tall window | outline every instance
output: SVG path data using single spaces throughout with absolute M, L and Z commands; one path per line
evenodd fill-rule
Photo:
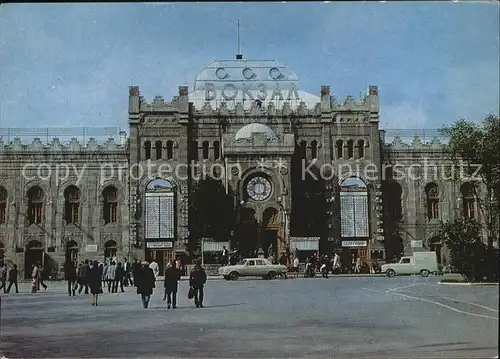
M 162 157 L 162 148 L 163 146 L 162 141 L 156 141 L 155 144 L 156 160 L 160 160 Z
M 168 142 L 167 140 L 167 159 L 172 159 L 173 157 L 173 141 L 169 140 Z
M 307 145 L 306 141 L 301 141 L 300 144 L 300 157 L 302 158 L 306 158 L 306 153 Z
M 112 186 L 107 186 L 103 191 L 104 204 L 103 207 L 103 217 L 105 224 L 113 223 L 117 223 L 118 199 L 118 190 Z
M 344 145 L 342 140 L 338 140 L 336 143 L 337 160 L 343 158 L 343 147 Z
M 318 148 L 317 140 L 316 142 L 315 140 L 311 142 L 311 155 L 312 159 L 316 159 L 317 157 L 317 146 Z
M 473 184 L 469 183 L 466 183 L 461 186 L 460 190 L 462 197 L 462 206 L 463 216 L 467 218 L 476 218 L 476 196 L 475 196 Z
M 204 141 L 202 145 L 203 160 L 204 159 L 208 159 L 209 157 L 209 143 L 208 141 Z
M 75 186 L 70 186 L 64 191 L 65 203 L 65 218 L 66 224 L 75 223 L 79 223 L 80 194 L 80 190 Z
M 354 154 L 354 141 L 352 140 L 348 140 L 347 143 L 347 151 L 348 155 L 346 156 L 350 159 L 353 158 Z
M 214 159 L 216 160 L 220 158 L 220 145 L 219 141 L 215 141 L 214 144 L 214 149 L 213 147 L 214 155 Z
M 6 223 L 6 219 L 7 201 L 7 192 L 5 188 L 1 187 L 0 188 L 0 224 L 2 224 Z
M 358 158 L 363 158 L 365 156 L 364 149 L 365 145 L 365 141 L 363 140 L 358 140 Z
M 198 161 L 199 159 L 198 146 L 198 142 L 196 141 L 192 141 L 191 144 L 191 157 L 193 161 Z
M 147 160 L 151 159 L 151 143 L 150 141 L 146 141 L 144 144 L 145 152 L 145 159 Z
M 435 183 L 431 183 L 426 186 L 425 192 L 426 190 L 427 204 L 427 216 L 429 220 L 434 219 L 438 219 L 439 217 L 439 202 L 440 204 L 439 195 L 439 188 Z
M 29 189 L 27 194 L 28 196 L 28 211 L 27 215 L 29 224 L 38 224 L 42 223 L 43 215 L 43 210 L 44 192 L 40 187 L 36 186 Z

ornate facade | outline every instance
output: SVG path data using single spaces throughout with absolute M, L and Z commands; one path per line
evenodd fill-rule
M 6 261 L 14 262 L 27 271 L 36 260 L 61 272 L 63 262 L 69 258 L 102 260 L 110 256 L 164 260 L 184 254 L 191 239 L 189 215 L 192 183 L 205 175 L 221 179 L 228 193 L 233 195 L 238 220 L 231 243 L 247 253 L 279 253 L 287 247 L 324 252 L 341 251 L 368 259 L 381 254 L 389 259 L 422 248 L 440 249 L 441 239 L 436 235 L 439 223 L 461 215 L 480 216 L 466 183 L 456 185 L 441 176 L 440 167 L 447 164 L 443 144 L 437 139 L 425 143 L 417 137 L 408 145 L 397 138 L 386 144 L 385 132 L 379 128 L 380 113 L 378 88 L 370 85 L 361 99 L 349 97 L 341 101 L 332 96 L 329 86 L 321 86 L 318 96 L 300 91 L 297 74 L 276 61 L 247 61 L 239 57 L 235 60 L 215 61 L 201 72 L 191 93 L 187 86 L 180 86 L 178 95 L 169 102 L 158 96 L 149 103 L 142 97 L 137 86 L 129 87 L 129 137 L 122 133 L 119 142 L 98 143 L 93 139 L 82 145 L 75 139 L 65 144 L 56 139 L 44 144 L 38 139 L 24 145 L 19 138 L 6 142 L 0 138 L 0 248 Z M 414 176 L 407 176 L 410 168 L 415 171 Z

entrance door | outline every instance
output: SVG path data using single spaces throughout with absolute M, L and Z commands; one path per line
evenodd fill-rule
M 66 263 L 74 263 L 72 264 L 78 263 L 78 255 L 79 249 L 78 244 L 74 241 L 69 241 L 66 246 L 66 250 L 65 259 Z
M 266 258 L 272 255 L 277 259 L 276 254 L 277 256 L 276 250 L 277 252 L 277 237 L 278 231 L 276 230 L 264 230 L 262 233 L 262 241 L 264 254 Z
M 116 255 L 117 251 L 117 245 L 115 241 L 111 240 L 110 240 L 105 243 L 105 249 L 104 254 L 105 260 L 108 264 Z
M 25 279 L 29 279 L 32 278 L 32 274 L 33 268 L 36 264 L 40 264 L 43 268 L 44 262 L 44 248 L 41 242 L 37 241 L 30 241 L 26 247 L 25 256 L 25 264 L 24 269 Z
M 150 263 L 154 260 L 158 263 L 159 269 L 159 276 L 163 276 L 167 267 L 168 263 L 174 259 L 174 251 L 171 249 L 160 249 L 158 250 L 146 250 L 145 256 L 146 260 Z

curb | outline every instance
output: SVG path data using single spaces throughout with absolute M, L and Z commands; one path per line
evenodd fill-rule
M 498 286 L 499 284 L 498 282 L 494 283 L 480 283 L 462 282 L 445 282 L 441 281 L 437 283 L 439 284 L 448 285 L 468 286 Z

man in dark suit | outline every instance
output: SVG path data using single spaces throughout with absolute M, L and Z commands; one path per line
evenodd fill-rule
M 167 300 L 167 309 L 171 309 L 171 304 L 174 309 L 176 308 L 178 287 L 178 282 L 181 278 L 182 273 L 180 269 L 177 268 L 175 261 L 172 261 L 168 267 L 165 272 L 164 285 L 165 294 L 164 295 L 164 300 Z
M 190 274 L 190 286 L 194 291 L 194 298 L 195 304 L 197 308 L 203 308 L 204 290 L 204 286 L 207 280 L 207 276 L 205 270 L 201 266 L 201 261 L 198 260 L 195 266 Z
M 12 269 L 9 272 L 9 276 L 8 281 L 9 279 L 9 284 L 6 290 L 6 293 L 9 293 L 11 288 L 14 283 L 15 285 L 16 293 L 19 293 L 18 284 L 18 271 L 17 264 L 14 264 Z
M 67 260 L 65 264 L 64 271 L 65 269 L 65 277 L 67 281 L 68 289 L 68 295 L 71 296 L 75 296 L 76 286 L 76 277 L 77 279 L 76 269 L 75 265 L 69 260 Z

